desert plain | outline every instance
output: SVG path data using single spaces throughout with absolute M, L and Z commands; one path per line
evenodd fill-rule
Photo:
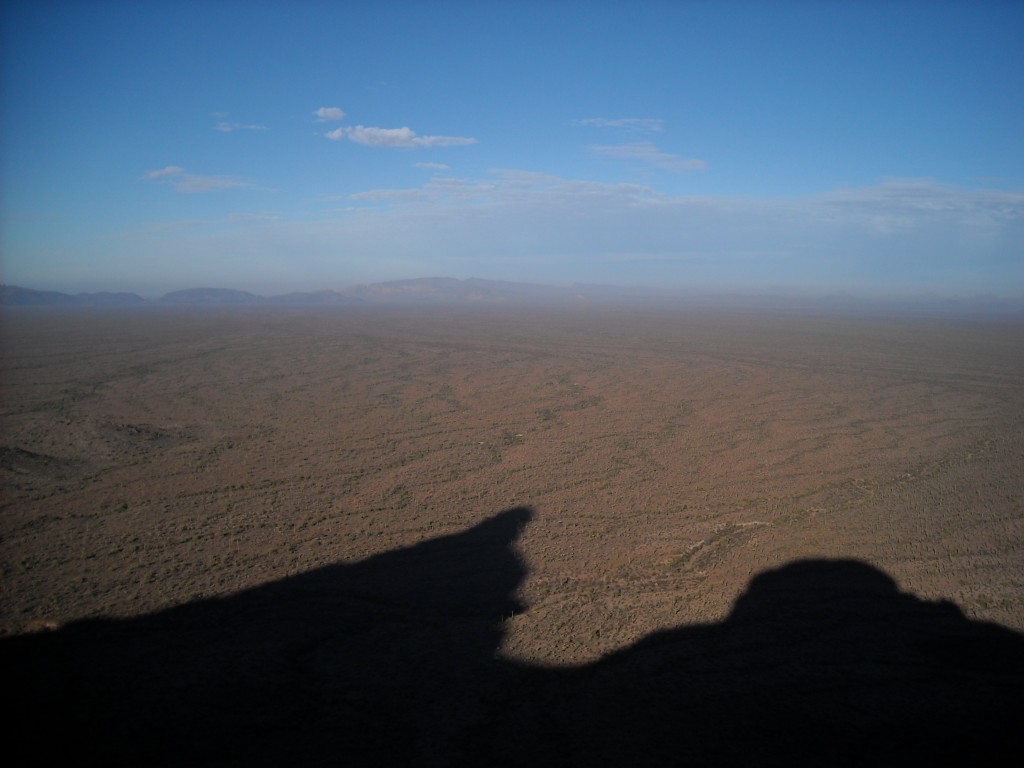
M 262 752 L 197 735 L 213 765 L 281 758 L 279 734 L 299 718 L 309 752 L 295 762 L 321 762 L 335 742 L 307 740 L 341 714 L 373 712 L 407 725 L 408 754 L 423 764 L 477 763 L 497 738 L 512 744 L 551 711 L 567 719 L 558 735 L 535 735 L 501 753 L 510 765 L 545 754 L 572 765 L 578 740 L 589 744 L 585 765 L 622 755 L 571 718 L 604 722 L 593 697 L 566 680 L 618 657 L 643 668 L 626 650 L 729 624 L 757 576 L 809 563 L 810 578 L 830 579 L 827 562 L 892 581 L 893 597 L 966 626 L 999 633 L 998 652 L 1019 663 L 1024 607 L 1024 322 L 1012 319 L 874 317 L 631 306 L 502 308 L 355 306 L 329 309 L 4 310 L 1 420 L 2 643 L 24 667 L 47 666 L 48 643 L 69 637 L 58 655 L 75 675 L 77 647 L 116 647 L 129 659 L 145 656 L 147 623 L 160 619 L 160 637 L 197 606 L 235 606 L 214 621 L 229 623 L 248 597 L 303 584 L 332 573 L 333 609 L 349 613 L 302 646 L 288 628 L 271 631 L 304 682 L 289 689 L 292 672 L 259 662 L 287 718 L 265 705 L 251 725 L 230 719 Z M 751 662 L 713 677 L 706 644 L 700 671 L 687 672 L 716 712 L 749 712 L 732 689 L 773 665 L 752 651 L 729 657 Z M 176 736 L 140 719 L 115 750 L 97 736 L 96 753 L 170 764 L 189 755 Z M 358 667 L 401 666 L 415 653 L 418 685 L 358 680 Z M 745 760 L 721 737 L 705 751 L 690 745 L 694 765 Z M 378 733 L 350 755 L 400 749 Z M 971 667 L 941 695 L 989 675 Z M 480 719 L 498 711 L 514 712 L 498 732 Z M 323 661 L 328 646 L 366 662 Z M 238 640 L 220 655 L 235 658 L 256 652 Z M 114 681 L 112 670 L 100 666 L 82 679 Z M 793 763 L 793 744 L 777 753 L 779 764 Z M 631 693 L 641 711 L 654 689 Z M 193 661 L 177 657 L 165 667 L 191 670 Z M 207 693 L 207 684 L 179 682 L 167 684 Z M 126 676 L 152 672 L 137 659 Z M 360 733 L 372 733 L 376 720 L 366 713 Z M 800 685 L 825 687 L 832 678 L 814 677 Z M 110 696 L 132 696 L 122 679 Z M 863 674 L 878 673 L 866 649 Z M 560 674 L 557 691 L 538 676 Z M 962 647 L 986 653 L 976 637 Z M 459 592 L 457 606 L 436 595 Z M 971 736 L 969 751 L 991 742 Z M 1019 681 L 1020 665 L 1001 671 Z M 901 697 L 915 687 L 901 676 Z

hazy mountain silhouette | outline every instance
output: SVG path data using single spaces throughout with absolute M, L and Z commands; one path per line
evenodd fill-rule
M 166 294 L 159 299 L 158 303 L 186 307 L 215 307 L 219 308 L 265 306 L 309 307 L 335 306 L 362 302 L 360 298 L 330 290 L 324 290 L 309 292 L 296 292 L 268 297 L 256 295 L 249 292 L 222 288 L 195 288 L 176 291 Z
M 1005 298 L 989 295 L 956 298 L 935 296 L 895 298 L 818 294 L 782 290 L 751 293 L 720 291 L 702 291 L 682 286 L 614 286 L 579 283 L 563 286 L 471 278 L 428 277 L 351 285 L 341 291 L 329 290 L 302 291 L 267 297 L 240 290 L 221 288 L 193 288 L 173 291 L 151 301 L 130 293 L 93 293 L 69 294 L 4 285 L 0 286 L 0 306 L 28 306 L 62 308 L 103 308 L 160 307 L 222 309 L 262 307 L 341 307 L 354 305 L 417 306 L 632 306 L 703 309 L 715 308 L 749 312 L 774 312 L 845 315 L 879 315 L 937 317 L 981 317 L 1024 318 L 1024 297 Z
M 390 281 L 352 286 L 346 290 L 349 294 L 370 302 L 409 304 L 482 304 L 515 305 L 576 303 L 584 297 L 580 289 L 529 283 L 471 278 L 463 280 L 441 277 L 433 277 Z
M 82 765 L 681 765 L 908 765 L 931 761 L 991 764 L 1019 760 L 1024 696 L 1024 636 L 996 625 L 969 621 L 950 603 L 928 603 L 899 592 L 892 578 L 858 561 L 800 561 L 756 576 L 724 622 L 658 632 L 591 665 L 566 669 L 539 668 L 496 658 L 504 619 L 522 609 L 513 596 L 526 573 L 513 548 L 530 510 L 508 510 L 468 530 L 352 564 L 329 566 L 223 598 L 207 599 L 135 619 L 79 621 L 55 631 L 0 640 L 10 701 L 17 707 L 7 752 Z
M 107 292 L 68 294 L 52 291 L 40 291 L 16 286 L 2 285 L 0 289 L 0 305 L 14 306 L 73 307 L 103 307 L 116 308 L 141 306 L 146 304 L 146 300 L 134 293 L 120 292 Z
M 175 291 L 165 294 L 159 299 L 159 303 L 183 306 L 250 306 L 260 303 L 260 297 L 250 292 L 232 289 L 203 287 Z

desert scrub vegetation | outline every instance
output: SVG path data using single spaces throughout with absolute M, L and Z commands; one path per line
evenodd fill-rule
M 259 584 L 324 563 L 356 561 L 471 525 L 517 504 L 537 511 L 520 544 L 528 572 L 520 593 L 530 617 L 510 620 L 509 652 L 549 661 L 580 661 L 654 628 L 722 616 L 754 570 L 810 555 L 857 556 L 884 567 L 918 595 L 955 599 L 966 613 L 1024 628 L 1021 459 L 1024 370 L 1020 328 L 974 326 L 952 329 L 922 324 L 655 311 L 631 315 L 627 326 L 613 313 L 481 313 L 471 316 L 350 310 L 322 313 L 142 314 L 129 323 L 101 313 L 84 318 L 22 315 L 6 324 L 0 456 L 5 588 L 13 600 L 7 632 L 27 622 L 108 613 L 120 615 Z M 551 644 L 563 621 L 585 642 Z M 599 616 L 574 590 L 582 583 L 605 612 Z M 600 622 L 598 636 L 580 615 Z

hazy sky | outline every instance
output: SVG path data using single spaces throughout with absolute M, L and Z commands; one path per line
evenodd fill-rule
M 420 2 L 34 2 L 3 9 L 0 204 L 3 210 L 0 279 L 9 284 L 68 291 L 129 290 L 149 295 L 195 286 L 236 287 L 267 294 L 420 276 L 752 289 L 790 287 L 849 291 L 1024 294 L 1024 3 Z

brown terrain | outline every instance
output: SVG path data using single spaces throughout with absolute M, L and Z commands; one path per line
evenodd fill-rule
M 14 735 L 45 724 L 57 734 L 43 752 L 70 754 L 83 764 L 746 764 L 902 764 L 926 757 L 998 758 L 1023 746 L 1018 728 L 1024 678 L 1024 322 L 864 318 L 630 308 L 392 308 L 353 306 L 326 309 L 4 311 L 0 476 L 2 480 L 2 658 L 21 714 Z

